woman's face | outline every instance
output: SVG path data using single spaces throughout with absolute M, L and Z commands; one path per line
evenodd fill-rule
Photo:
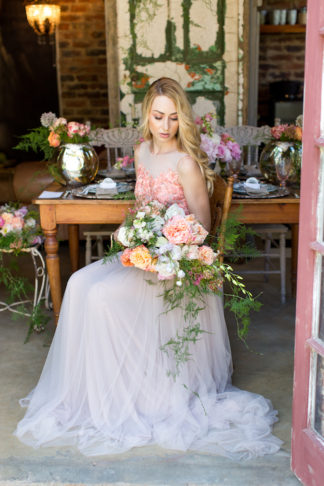
M 177 111 L 174 102 L 166 96 L 162 95 L 155 97 L 149 115 L 149 128 L 154 140 L 158 143 L 168 142 L 174 138 L 178 131 L 179 124 Z

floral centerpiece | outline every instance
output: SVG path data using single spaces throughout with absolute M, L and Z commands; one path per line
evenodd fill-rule
M 25 304 L 29 302 L 28 293 L 33 289 L 27 279 L 17 274 L 14 268 L 5 264 L 3 253 L 12 253 L 17 256 L 24 252 L 33 251 L 37 252 L 36 247 L 43 242 L 43 235 L 38 220 L 38 212 L 31 210 L 25 206 L 20 206 L 19 203 L 9 203 L 0 207 L 0 283 L 3 283 L 8 293 L 8 303 L 12 303 L 18 300 L 19 306 L 15 303 L 14 312 L 22 315 L 29 316 L 29 328 L 25 342 L 28 341 L 29 337 L 33 331 L 39 332 L 44 330 L 44 326 L 48 319 L 43 313 L 39 304 L 34 305 L 32 312 L 28 312 Z
M 244 340 L 248 331 L 249 321 L 248 315 L 251 309 L 257 309 L 259 305 L 245 288 L 239 276 L 234 275 L 230 266 L 221 262 L 218 257 L 217 242 L 206 244 L 208 233 L 192 214 L 187 216 L 181 207 L 175 204 L 167 208 L 156 201 L 152 201 L 144 206 L 130 211 L 118 233 L 118 241 L 108 253 L 108 258 L 118 254 L 122 264 L 128 267 L 135 267 L 147 272 L 156 274 L 157 278 L 155 282 L 163 285 L 164 289 L 162 294 L 167 312 L 177 307 L 183 308 L 185 324 L 182 333 L 179 333 L 161 348 L 165 352 L 171 351 L 174 355 L 177 369 L 170 374 L 177 375 L 181 363 L 189 359 L 189 342 L 195 342 L 203 331 L 197 321 L 198 312 L 205 307 L 204 297 L 209 294 L 221 294 L 225 278 L 232 286 L 232 293 L 227 295 L 229 299 L 227 303 L 237 317 L 239 337 Z
M 13 250 L 17 251 L 22 248 L 27 248 L 42 243 L 43 239 L 41 229 L 38 220 L 38 213 L 23 206 L 19 207 L 19 204 L 13 203 L 9 203 L 0 207 L 0 250 Z
M 85 124 L 74 121 L 68 122 L 64 117 L 58 117 L 52 112 L 42 114 L 40 118 L 41 126 L 33 129 L 26 134 L 21 136 L 21 141 L 13 148 L 26 151 L 31 150 L 38 152 L 42 152 L 45 160 L 57 162 L 49 165 L 49 171 L 58 182 L 63 182 L 62 177 L 68 183 L 75 186 L 84 184 L 93 180 L 98 170 L 99 165 L 99 161 L 95 151 L 89 144 L 91 135 L 91 130 L 90 123 L 86 122 Z
M 134 162 L 134 158 L 131 157 L 127 155 L 127 156 L 122 157 L 118 157 L 116 158 L 116 162 L 113 167 L 117 170 L 127 169 L 128 168 L 132 167 Z
M 214 163 L 218 161 L 226 163 L 233 159 L 239 160 L 241 156 L 241 149 L 239 145 L 232 136 L 226 133 L 219 135 L 213 131 L 212 122 L 216 118 L 216 114 L 212 113 L 208 113 L 201 117 L 196 117 L 195 123 L 199 126 L 201 135 L 201 148 L 207 155 L 210 163 Z
M 296 124 L 282 124 L 272 127 L 270 133 L 271 138 L 264 148 L 260 156 L 260 168 L 263 175 L 269 182 L 277 183 L 276 168 L 276 163 L 283 158 L 287 158 L 291 160 L 292 166 L 289 177 L 289 181 L 300 184 L 300 177 L 302 154 L 302 114 L 296 120 Z

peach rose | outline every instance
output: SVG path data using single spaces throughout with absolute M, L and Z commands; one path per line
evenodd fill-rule
M 199 260 L 204 263 L 208 265 L 211 265 L 214 261 L 216 256 L 212 249 L 212 248 L 209 247 L 204 245 L 205 246 L 200 247 L 198 251 L 199 256 L 198 257 Z
M 19 229 L 19 230 L 23 228 L 24 224 L 23 220 L 19 217 L 13 217 L 11 221 L 11 224 L 14 229 Z
M 295 138 L 300 141 L 302 140 L 302 128 L 298 126 L 297 126 L 295 130 Z
M 186 244 L 192 241 L 191 223 L 184 218 L 180 216 L 173 216 L 167 223 L 164 227 L 162 232 L 169 242 L 176 245 L 181 244 Z
M 208 234 L 207 230 L 200 224 L 196 222 L 196 223 L 193 224 L 192 230 L 193 234 L 192 241 L 193 242 L 198 245 L 203 243 L 206 238 Z
M 11 223 L 12 220 L 14 216 L 12 213 L 5 212 L 3 213 L 2 214 L 2 218 L 5 222 L 6 223 Z
M 152 263 L 152 259 L 149 250 L 143 245 L 141 245 L 131 250 L 131 253 L 129 258 L 131 263 L 136 267 L 145 270 L 149 270 Z
M 124 265 L 122 266 L 130 267 L 128 266 L 133 266 L 133 262 L 132 264 L 130 260 L 130 256 L 132 252 L 133 251 L 129 248 L 128 248 L 124 250 L 120 257 L 121 263 Z
M 59 135 L 52 131 L 49 135 L 48 138 L 49 145 L 52 147 L 58 147 L 60 144 L 60 139 Z

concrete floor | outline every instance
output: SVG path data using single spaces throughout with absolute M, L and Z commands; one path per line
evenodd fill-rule
M 284 441 L 282 449 L 276 454 L 250 461 L 237 463 L 222 457 L 206 454 L 174 452 L 155 447 L 136 448 L 126 453 L 114 456 L 84 457 L 72 448 L 44 448 L 35 450 L 20 443 L 12 434 L 17 423 L 24 413 L 17 400 L 24 396 L 35 386 L 42 368 L 54 330 L 54 323 L 50 322 L 45 333 L 32 336 L 29 343 L 23 344 L 27 328 L 25 319 L 12 320 L 7 311 L 0 314 L 0 468 L 0 486 L 47 485 L 142 485 L 201 485 L 256 486 L 281 485 L 290 486 L 300 484 L 290 470 L 290 448 L 295 300 L 289 296 L 286 305 L 280 305 L 278 276 L 272 276 L 270 283 L 265 284 L 261 276 L 250 276 L 245 278 L 248 288 L 256 293 L 263 292 L 260 298 L 264 305 L 259 313 L 253 315 L 249 341 L 250 351 L 236 338 L 233 318 L 227 316 L 235 370 L 232 382 L 238 387 L 261 394 L 270 399 L 279 413 L 280 422 L 274 426 L 274 433 Z M 61 251 L 63 262 L 64 281 L 68 267 L 67 248 L 63 244 Z M 22 270 L 27 273 L 32 270 L 26 258 L 21 264 Z M 0 301 L 4 295 L 0 288 Z

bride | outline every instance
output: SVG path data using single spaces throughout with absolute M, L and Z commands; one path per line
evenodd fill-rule
M 163 316 L 163 302 L 159 285 L 148 285 L 143 270 L 122 266 L 121 262 L 105 263 L 98 261 L 73 274 L 68 283 L 63 302 L 57 329 L 38 384 L 20 404 L 29 408 L 14 433 L 23 443 L 36 447 L 43 446 L 74 445 L 85 455 L 97 455 L 119 453 L 136 446 L 156 444 L 168 449 L 205 451 L 227 456 L 233 459 L 245 459 L 278 451 L 282 442 L 271 434 L 272 425 L 277 419 L 270 401 L 258 395 L 231 387 L 232 366 L 230 346 L 220 297 L 207 296 L 205 309 L 199 313 L 200 327 L 206 331 L 201 339 L 190 347 L 192 359 L 184 364 L 176 380 L 167 375 L 171 359 L 161 351 L 161 346 L 180 329 L 184 321 L 182 311 L 178 308 Z M 167 206 L 177 202 L 187 214 L 193 213 L 208 231 L 211 225 L 208 194 L 212 189 L 213 174 L 208 167 L 207 155 L 199 148 L 200 140 L 186 95 L 178 83 L 170 78 L 161 78 L 151 85 L 143 102 L 143 142 L 135 148 L 135 161 L 137 176 L 135 194 L 138 201 L 145 203 L 155 199 Z

